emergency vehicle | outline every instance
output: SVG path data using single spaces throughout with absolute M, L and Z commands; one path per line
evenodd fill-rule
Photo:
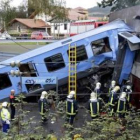
M 70 25 L 70 36 L 74 36 L 74 35 L 88 31 L 103 25 L 109 22 L 105 21 L 101 21 L 89 20 L 78 20 L 80 21 L 72 22 Z

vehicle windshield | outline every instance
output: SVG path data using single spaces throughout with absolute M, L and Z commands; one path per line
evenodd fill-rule
M 50 35 L 46 32 L 42 32 L 42 35 L 44 36 L 48 36 Z

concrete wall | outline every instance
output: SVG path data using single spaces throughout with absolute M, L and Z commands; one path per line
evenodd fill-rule
M 140 18 L 138 19 L 136 19 L 133 17 L 140 16 L 140 4 L 139 6 L 135 6 L 121 10 L 110 14 L 109 20 L 110 22 L 119 18 L 124 20 L 127 24 L 135 30 L 139 35 L 140 37 Z M 140 56 L 139 58 L 140 54 L 140 51 L 137 51 L 136 58 L 133 65 L 132 72 L 133 75 L 140 79 Z
M 140 4 L 139 6 L 135 6 L 128 8 L 126 8 L 122 10 L 115 12 L 111 13 L 109 19 L 110 22 L 119 18 L 124 20 L 124 22 L 125 20 L 127 24 L 133 28 L 136 32 L 140 32 L 140 19 L 134 19 L 134 17 L 138 15 L 139 17 L 140 15 Z

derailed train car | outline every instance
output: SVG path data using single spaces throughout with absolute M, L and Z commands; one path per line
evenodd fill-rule
M 43 90 L 48 90 L 54 88 L 54 85 L 40 84 L 32 84 L 28 85 L 28 84 L 23 85 L 20 78 L 20 77 L 13 77 L 10 74 L 11 69 L 14 70 L 20 70 L 22 73 L 21 77 L 49 77 L 54 76 L 52 77 L 57 77 L 59 86 L 62 90 L 66 88 L 67 89 L 65 85 L 68 83 L 69 55 L 68 50 L 69 52 L 69 45 L 74 46 L 76 43 L 77 51 L 77 88 L 86 86 L 87 82 L 90 77 L 94 77 L 95 75 L 101 79 L 102 85 L 106 85 L 112 78 L 118 82 L 121 85 L 123 81 L 128 79 L 130 74 L 135 56 L 135 53 L 139 48 L 140 39 L 134 35 L 134 31 L 121 20 L 117 20 L 103 26 L 87 32 L 68 38 L 28 52 L 12 58 L 5 61 L 1 62 L 0 69 L 0 99 L 3 99 L 9 96 L 10 89 L 15 89 L 17 94 L 20 92 L 21 85 L 22 84 L 22 92 L 26 93 L 28 95 L 35 93 L 39 93 Z M 17 61 L 17 60 L 21 62 L 20 67 L 11 68 L 10 63 L 12 61 Z

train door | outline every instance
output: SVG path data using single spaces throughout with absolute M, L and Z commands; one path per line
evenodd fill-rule
M 21 66 L 19 68 L 22 73 L 22 77 L 37 77 L 38 75 L 37 68 L 36 70 L 35 62 L 34 64 L 31 60 L 30 62 L 23 64 L 21 64 Z M 41 85 L 40 84 L 36 84 L 32 83 L 34 84 L 25 84 L 26 87 L 29 93 L 30 92 L 41 88 Z

